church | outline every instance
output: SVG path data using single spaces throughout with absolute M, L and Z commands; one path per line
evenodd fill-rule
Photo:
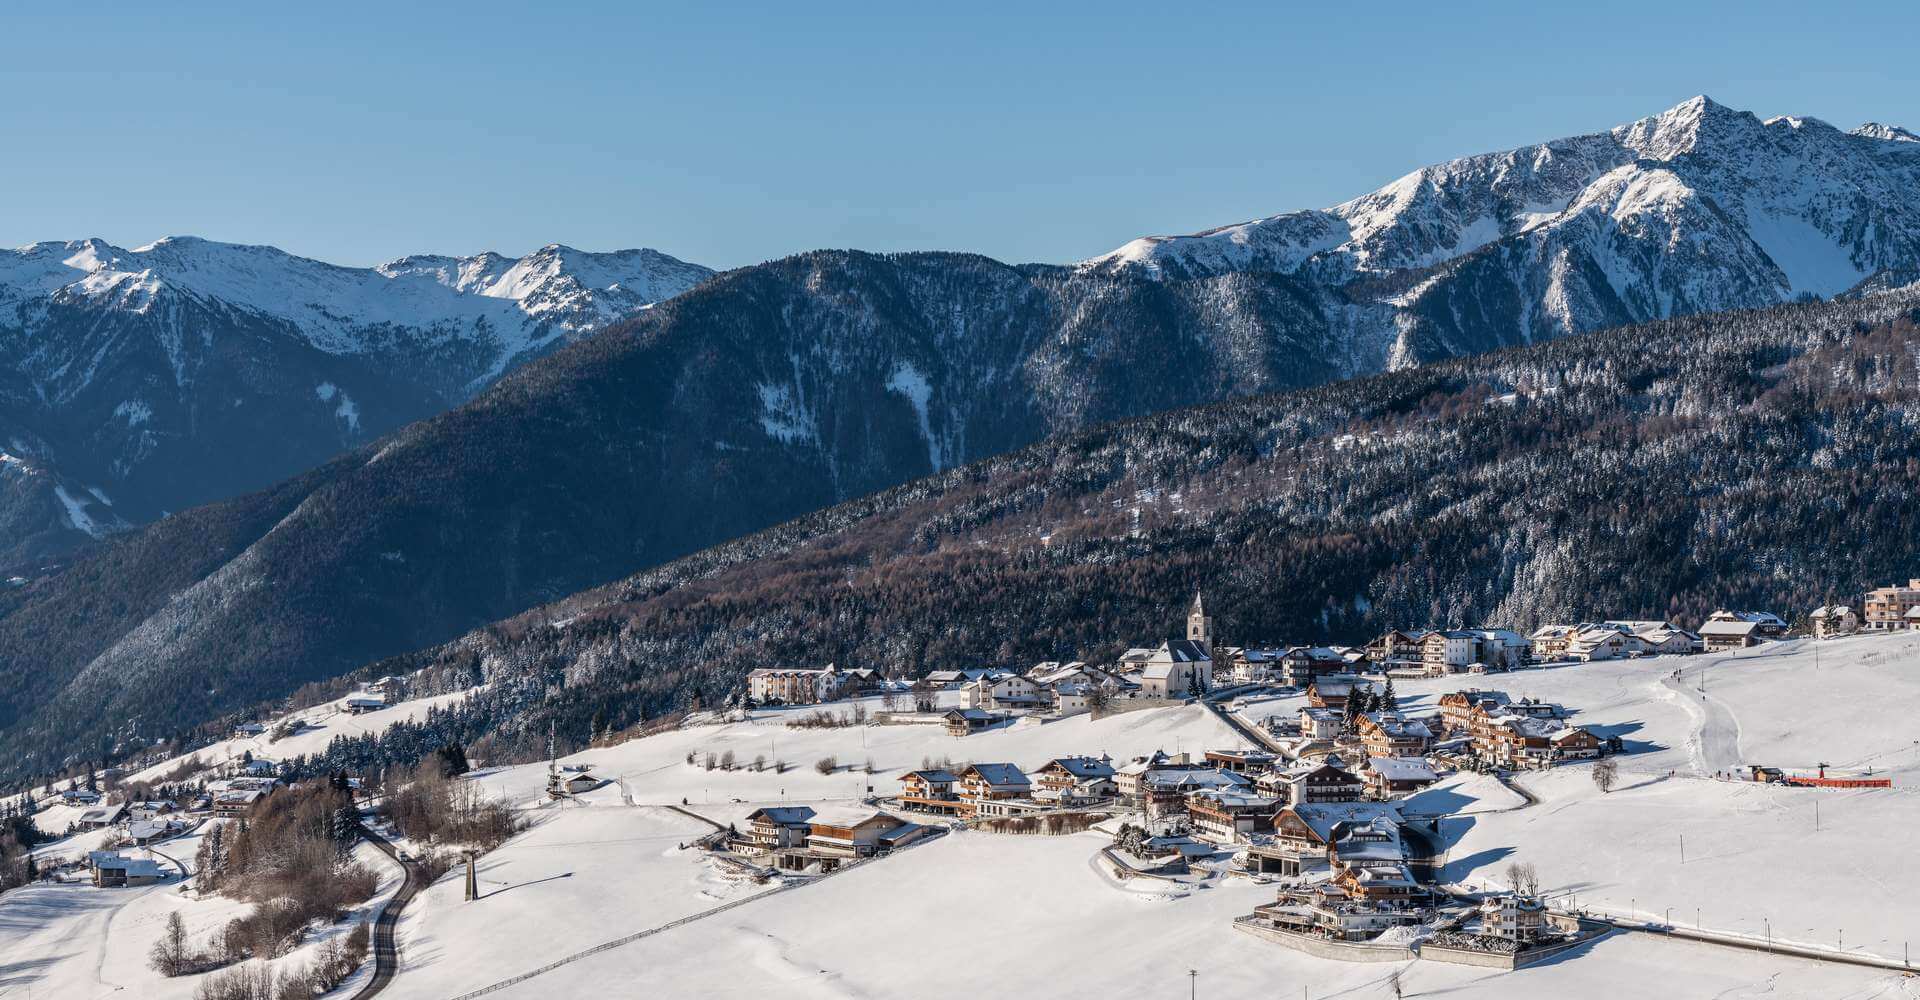
M 1205 612 L 1201 595 L 1197 591 L 1188 614 L 1185 639 L 1169 639 L 1154 649 L 1132 649 L 1121 658 L 1122 667 L 1130 674 L 1137 670 L 1141 695 L 1145 697 L 1182 697 L 1211 690 L 1213 678 L 1212 651 L 1212 620 Z

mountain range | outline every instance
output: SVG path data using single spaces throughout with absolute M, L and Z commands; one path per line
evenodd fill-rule
M 979 482 L 1042 507 L 1061 487 L 1031 473 L 996 481 L 992 457 L 1115 421 L 1214 401 L 1298 389 L 1634 320 L 1829 295 L 1891 301 L 1915 266 L 1917 142 L 1885 126 L 1844 133 L 1809 119 L 1756 119 L 1700 99 L 1613 132 L 1433 167 L 1326 213 L 1298 213 L 1200 236 L 1145 240 L 1079 266 L 1007 265 L 972 255 L 817 252 L 724 273 L 589 336 L 578 335 L 610 313 L 554 314 L 567 294 L 534 294 L 507 263 L 411 258 L 361 280 L 512 310 L 514 336 L 492 315 L 387 339 L 378 323 L 316 324 L 293 340 L 324 357 L 358 357 L 389 342 L 446 401 L 486 385 L 472 400 L 364 443 L 336 437 L 339 456 L 251 493 L 186 511 L 79 552 L 68 566 L 0 592 L 0 757 L 23 773 L 184 734 L 218 716 L 380 659 L 443 643 L 532 607 L 674 561 L 828 507 L 833 523 L 854 523 L 862 498 L 934 475 Z M 1213 414 L 1260 412 L 1280 422 L 1296 397 L 1251 410 L 1197 410 L 1178 419 L 1196 456 L 1239 455 L 1248 476 L 1296 476 L 1266 460 L 1273 446 L 1204 431 Z M 649 712 L 708 685 L 696 657 L 639 683 Z M 914 548 L 946 531 L 973 538 L 965 505 L 908 531 L 877 521 L 872 537 Z M 889 664 L 992 654 L 1006 640 L 956 626 L 932 649 Z M 351 309 L 287 310 L 297 294 L 252 303 L 249 314 L 367 316 Z M 1130 459 L 1126 469 L 1158 497 L 1181 492 L 1178 481 Z M 682 571 L 656 609 L 694 600 L 705 585 Z M 769 643 L 765 656 L 806 658 L 820 645 Z M 1330 465 L 1317 487 L 1339 497 L 1353 489 Z M 1862 305 L 1828 306 L 1838 331 Z M 1062 473 L 1100 480 L 1093 467 L 1066 461 Z M 1411 529 L 1392 534 L 1393 545 L 1423 545 Z M 1189 557 L 1212 559 L 1197 528 Z M 993 622 L 1025 628 L 1013 605 Z M 1105 613 L 1091 594 L 1075 614 Z
M 1814 118 L 1783 116 L 1763 120 L 1700 96 L 1651 117 L 1606 131 L 1424 167 L 1370 193 L 1325 210 L 1299 211 L 1186 236 L 1142 238 L 1079 266 L 1090 271 L 1134 273 L 1165 280 L 1254 271 L 1287 274 L 1329 292 L 1321 308 L 1350 327 L 1347 355 L 1383 369 L 1651 319 L 1839 295 L 1887 269 L 1911 269 L 1920 256 L 1920 143 L 1905 129 L 1871 122 L 1847 133 Z
M 0 565 L 26 565 L 171 512 L 269 485 L 409 422 L 459 404 L 510 368 L 704 280 L 711 272 L 649 249 L 592 254 L 552 245 L 522 258 L 414 256 L 374 268 L 342 268 L 263 247 L 175 237 L 129 251 L 98 240 L 36 244 L 0 254 L 0 484 Z

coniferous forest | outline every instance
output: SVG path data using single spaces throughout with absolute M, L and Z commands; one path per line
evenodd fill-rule
M 911 676 L 931 669 L 1102 657 L 1173 634 L 1189 595 L 1203 589 L 1223 643 L 1362 642 L 1391 627 L 1539 624 L 1610 617 L 1669 618 L 1693 626 L 1718 607 L 1771 610 L 1791 619 L 1920 566 L 1920 379 L 1920 328 L 1912 295 L 1657 322 L 1299 392 L 1172 412 L 1079 433 L 838 507 L 496 624 L 448 645 L 380 663 L 380 673 L 425 668 L 473 671 L 495 683 L 461 710 L 458 732 L 484 755 L 534 755 L 552 720 L 570 747 L 694 705 L 714 707 L 738 697 L 744 672 L 761 666 L 837 664 Z
M 1692 625 L 1720 605 L 1795 614 L 1913 572 L 1920 460 L 1915 293 L 1661 321 L 1287 393 L 1203 406 L 1099 426 L 858 499 L 545 605 L 412 654 L 366 659 L 351 679 L 428 670 L 416 693 L 489 685 L 464 703 L 376 739 L 345 740 L 301 770 L 408 763 L 457 742 L 482 759 L 537 755 L 554 721 L 564 748 L 737 696 L 744 673 L 759 666 L 840 664 L 909 677 L 932 668 L 1104 657 L 1169 635 L 1187 598 L 1203 589 L 1224 643 L 1360 642 L 1392 626 L 1496 625 L 1526 628 L 1550 620 L 1661 616 Z M 207 723 L 185 718 L 165 732 L 175 749 L 223 735 L 232 715 Z M 345 689 L 337 679 L 315 685 L 307 701 Z M 139 748 L 101 746 L 101 758 Z

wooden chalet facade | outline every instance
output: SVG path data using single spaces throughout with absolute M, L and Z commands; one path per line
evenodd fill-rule
M 1368 755 L 1375 757 L 1400 757 L 1419 756 L 1425 753 L 1432 741 L 1432 733 L 1424 722 L 1411 720 L 1395 712 L 1363 713 L 1357 720 L 1358 735 Z
M 1109 761 L 1099 758 L 1079 756 L 1055 758 L 1030 776 L 1034 798 L 1067 805 L 1088 803 L 1116 797 L 1115 770 Z
M 925 769 L 908 772 L 900 778 L 901 790 L 897 799 L 903 808 L 943 815 L 959 815 L 965 810 L 958 794 L 959 777 L 951 772 L 943 769 Z
M 1011 815 L 1030 810 L 1014 804 L 1027 799 L 1032 791 L 1032 784 L 1023 771 L 1011 763 L 980 763 L 971 765 L 958 773 L 957 795 L 960 803 L 959 815 L 970 817 Z
M 1340 674 L 1317 677 L 1309 682 L 1306 691 L 1309 705 L 1316 708 L 1343 710 L 1355 687 L 1362 683 L 1356 676 Z
M 756 810 L 747 817 L 747 828 L 743 836 L 743 846 L 747 851 L 770 853 L 777 850 L 804 846 L 815 813 L 812 808 L 804 806 L 768 807 Z
M 1007 716 L 1000 715 L 978 708 L 951 709 L 944 716 L 945 726 L 949 735 L 960 737 L 983 731 L 1006 720 Z
M 1278 800 L 1267 796 L 1217 789 L 1202 789 L 1188 794 L 1186 802 L 1187 814 L 1195 836 L 1217 844 L 1228 845 L 1244 843 L 1254 835 L 1271 832 Z

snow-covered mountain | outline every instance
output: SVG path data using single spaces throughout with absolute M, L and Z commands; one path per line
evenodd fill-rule
M 1083 269 L 1171 279 L 1268 270 L 1301 277 L 1333 292 L 1322 308 L 1351 322 L 1354 353 L 1393 366 L 1539 340 L 1565 333 L 1674 315 L 1768 305 L 1808 296 L 1833 297 L 1882 272 L 1912 269 L 1920 259 L 1920 141 L 1905 129 L 1871 122 L 1847 133 L 1811 117 L 1756 118 L 1699 96 L 1660 114 L 1607 131 L 1425 167 L 1373 192 L 1325 210 L 1300 211 L 1187 236 L 1143 238 L 1080 265 Z
M 393 428 L 461 402 L 506 371 L 580 335 L 685 291 L 713 272 L 648 249 L 591 254 L 555 244 L 517 260 L 490 253 L 464 258 L 415 255 L 375 268 L 341 267 L 267 248 L 177 236 L 129 251 L 95 239 L 0 250 L 0 527 L 6 530 L 0 561 L 37 557 L 177 509 L 269 484 Z

